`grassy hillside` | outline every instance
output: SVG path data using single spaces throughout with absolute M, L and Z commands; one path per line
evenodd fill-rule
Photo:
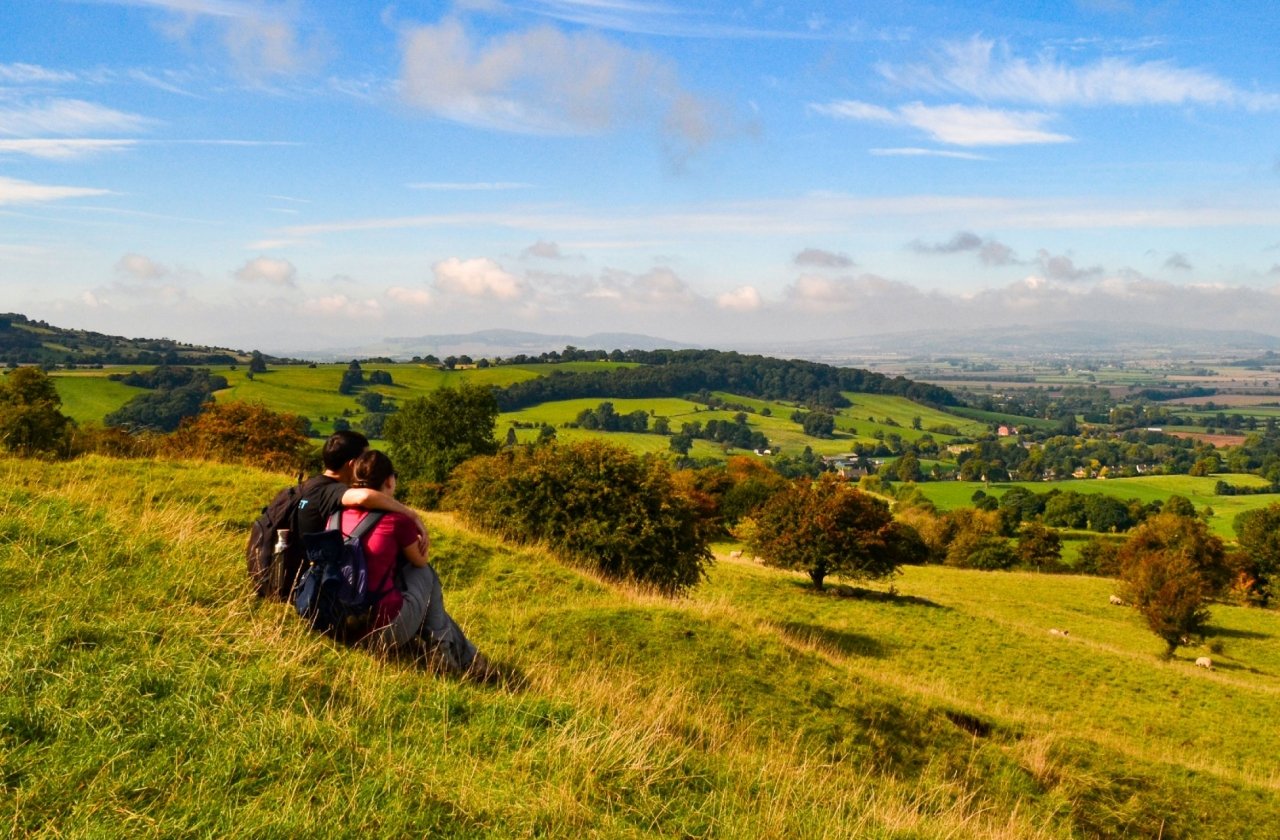
M 895 396 L 846 393 L 853 405 L 838 412 L 836 434 L 827 440 L 809 437 L 790 418 L 797 405 L 753 399 L 727 393 L 716 393 L 722 400 L 754 408 L 748 422 L 784 452 L 797 453 L 809 445 L 816 453 L 832 455 L 850 451 L 855 442 L 873 442 L 877 435 L 899 434 L 904 440 L 916 440 L 934 427 L 951 426 L 962 434 L 979 434 L 984 425 Z M 276 411 L 297 413 L 309 418 L 318 434 L 331 433 L 333 419 L 344 416 L 358 426 L 364 413 L 354 397 L 337 393 L 346 364 L 275 366 L 250 378 L 246 367 L 216 366 L 212 370 L 228 379 L 229 387 L 215 394 L 217 400 L 259 402 Z M 364 365 L 366 374 L 378 369 L 391 373 L 394 385 L 366 388 L 403 403 L 441 387 L 467 382 L 501 387 L 556 371 L 575 372 L 616 369 L 623 364 L 606 362 L 579 362 L 555 365 L 533 364 L 449 371 L 418 364 Z M 80 422 L 99 421 L 138 391 L 106 380 L 110 370 L 90 372 L 57 372 L 53 375 L 64 401 L 64 413 Z M 708 411 L 705 405 L 676 398 L 612 399 L 620 414 L 642 409 L 669 418 L 676 432 L 682 423 L 732 420 L 738 410 Z M 512 422 L 560 426 L 573 421 L 582 410 L 594 408 L 607 398 L 559 400 L 500 415 L 497 432 L 502 437 Z M 653 435 L 609 434 L 611 440 L 639 452 L 668 451 L 667 439 Z M 716 457 L 721 450 L 713 444 L 699 441 L 692 454 L 698 457 Z M 561 439 L 606 435 L 561 429 Z M 534 438 L 538 430 L 523 429 L 516 434 L 521 441 Z M 941 444 L 954 436 L 934 433 Z M 922 428 L 911 428 L 917 417 Z M 771 416 L 758 413 L 767 407 Z
M 1215 606 L 1210 640 L 1224 645 L 1213 673 L 1192 668 L 1186 651 L 1169 663 L 1131 611 L 1108 606 L 1105 580 L 919 568 L 897 579 L 897 596 L 855 598 L 812 594 L 799 577 L 725 559 L 690 597 L 670 602 L 584 576 L 538 551 L 516 549 L 470 533 L 443 516 L 432 517 L 434 554 L 451 610 L 482 649 L 528 678 L 523 689 L 475 688 L 309 637 L 284 607 L 257 603 L 244 592 L 243 531 L 258 506 L 286 479 L 233 467 L 87 459 L 66 465 L 0 460 L 0 615 L 7 630 L 0 652 L 0 818 L 17 834 L 92 836 L 771 837 L 1248 837 L 1280 821 L 1274 719 L 1280 712 L 1280 618 L 1274 613 Z M 1047 635 L 1049 625 L 1072 630 L 1066 639 Z

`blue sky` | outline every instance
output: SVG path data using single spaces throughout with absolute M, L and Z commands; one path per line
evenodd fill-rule
M 646 0 L 476 0 L 382 4 L 323 0 L 5 0 L 0 19 L 0 307 L 69 327 L 271 350 L 350 346 L 389 337 L 507 328 L 574 334 L 624 330 L 706 345 L 830 338 L 906 330 L 1089 320 L 1280 331 L 1280 13 L 1272 3 L 1111 0 L 999 3 L 650 2 Z

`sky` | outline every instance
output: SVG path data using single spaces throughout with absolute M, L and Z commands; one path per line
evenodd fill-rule
M 383 338 L 510 329 L 569 335 L 627 331 L 706 346 L 856 337 L 892 332 L 1090 321 L 1280 332 L 1280 13 L 1273 1 L 821 2 L 606 0 L 475 0 L 385 3 L 338 0 L 5 0 L 0 6 L 0 308 L 71 328 L 271 351 L 353 346 Z

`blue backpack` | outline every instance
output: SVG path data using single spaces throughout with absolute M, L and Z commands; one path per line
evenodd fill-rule
M 366 514 L 347 537 L 341 531 L 342 510 L 330 515 L 325 531 L 302 535 L 305 556 L 302 574 L 293 590 L 291 599 L 297 612 L 313 630 L 337 637 L 345 637 L 350 625 L 365 617 L 385 592 L 380 589 L 371 589 L 368 580 L 368 568 L 361 539 L 383 516 L 382 511 L 372 511 Z

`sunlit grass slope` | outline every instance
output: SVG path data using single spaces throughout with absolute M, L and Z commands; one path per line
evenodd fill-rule
M 1216 607 L 1212 638 L 1226 644 L 1214 673 L 1155 658 L 1159 645 L 1128 611 L 1106 605 L 1106 581 L 914 568 L 898 580 L 899 596 L 879 599 L 814 595 L 794 576 L 726 560 L 688 598 L 670 601 L 601 582 L 535 550 L 516 549 L 470 533 L 444 516 L 432 517 L 435 556 L 451 610 L 483 650 L 528 678 L 523 689 L 474 687 L 308 636 L 285 608 L 248 597 L 242 577 L 243 531 L 261 503 L 286 479 L 233 467 L 91 459 L 61 465 L 0 460 L 0 783 L 0 818 L 11 833 L 57 836 L 771 837 L 1248 837 L 1280 821 L 1274 720 L 1280 711 L 1276 614 Z M 1068 639 L 1049 637 L 1047 626 L 1070 628 Z

